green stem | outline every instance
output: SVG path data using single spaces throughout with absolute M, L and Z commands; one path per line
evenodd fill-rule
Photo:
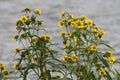
M 23 79 L 23 80 L 27 80 L 27 77 L 29 68 L 26 68 L 28 69 L 24 72 Z
M 88 80 L 88 77 L 90 74 L 92 66 L 92 64 L 91 60 L 88 61 L 91 61 L 87 64 L 89 64 L 88 69 L 88 71 L 86 76 L 84 80 Z

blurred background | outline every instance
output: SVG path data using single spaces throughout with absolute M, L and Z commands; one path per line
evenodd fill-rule
M 5 64 L 10 68 L 12 67 L 12 63 L 15 58 L 14 55 L 13 48 L 17 46 L 17 43 L 14 41 L 12 41 L 12 37 L 14 33 L 16 33 L 15 25 L 15 21 L 19 19 L 22 14 L 21 11 L 22 10 L 26 7 L 31 7 L 32 9 L 39 8 L 42 10 L 41 19 L 45 21 L 43 25 L 48 32 L 49 34 L 53 36 L 53 40 L 57 41 L 55 42 L 60 42 L 59 35 L 59 33 L 58 33 L 60 30 L 57 25 L 58 20 L 61 18 L 60 15 L 61 11 L 71 12 L 72 13 L 78 17 L 81 15 L 85 15 L 89 18 L 93 20 L 96 24 L 98 26 L 102 28 L 106 31 L 106 35 L 102 38 L 107 41 L 108 41 L 110 45 L 115 48 L 115 49 L 114 53 L 118 60 L 120 57 L 119 58 L 120 52 L 120 9 L 120 0 L 0 0 L 0 62 L 6 63 Z M 114 66 L 119 68 L 119 65 Z

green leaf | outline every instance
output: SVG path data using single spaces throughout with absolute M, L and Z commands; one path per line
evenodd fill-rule
M 93 80 L 97 80 L 96 76 L 93 74 L 93 70 L 90 74 L 90 79 Z
M 120 80 L 120 74 L 117 69 L 116 71 L 115 69 L 116 74 L 113 75 L 115 75 L 115 79 L 118 80 Z
M 108 80 L 112 80 L 112 78 L 110 74 L 108 74 L 110 73 L 106 71 L 107 75 L 106 76 Z
M 84 77 L 85 77 L 88 71 L 87 72 L 86 66 L 80 66 L 80 70 L 82 71 L 82 75 L 84 75 Z
M 63 74 L 64 72 L 65 74 L 65 72 L 62 67 L 62 64 L 60 64 L 56 63 L 56 64 L 53 62 L 50 61 L 46 63 L 51 66 L 53 66 L 51 67 L 55 70 L 52 72 L 59 72 Z
M 108 68 L 110 68 L 110 66 L 106 60 L 100 55 L 98 55 L 98 57 L 103 64 Z
M 66 77 L 63 78 L 63 79 L 60 80 L 73 80 L 73 79 Z
M 98 59 L 96 55 L 93 59 L 93 63 L 97 63 L 98 61 Z
M 99 44 L 102 44 L 113 50 L 116 50 L 108 44 L 107 43 L 106 41 L 101 40 Z
M 51 78 L 50 70 L 47 70 L 47 73 L 48 79 L 52 79 Z

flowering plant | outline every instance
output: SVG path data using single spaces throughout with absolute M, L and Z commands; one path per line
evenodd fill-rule
M 60 32 L 63 44 L 62 52 L 63 50 L 65 55 L 61 54 L 61 58 L 57 58 L 56 54 L 60 54 L 59 51 L 53 49 L 52 46 L 54 45 L 51 41 L 52 37 L 48 35 L 46 30 L 42 29 L 42 23 L 43 21 L 38 19 L 41 14 L 41 10 L 36 8 L 33 12 L 30 8 L 25 8 L 23 12 L 26 13 L 19 19 L 21 20 L 16 21 L 16 28 L 18 32 L 18 33 L 14 35 L 13 40 L 15 40 L 21 43 L 22 48 L 16 47 L 14 50 L 15 54 L 19 56 L 13 66 L 20 74 L 20 78 L 23 78 L 23 80 L 28 80 L 27 76 L 31 75 L 35 75 L 37 80 L 104 80 L 102 79 L 108 80 L 112 80 L 112 79 L 112 75 L 116 75 L 117 76 L 113 76 L 114 77 L 118 80 L 120 79 L 119 75 L 120 75 L 118 71 L 113 71 L 111 67 L 111 65 L 112 65 L 117 62 L 116 58 L 113 56 L 112 52 L 113 48 L 104 41 L 103 42 L 102 37 L 105 33 L 105 31 L 97 26 L 95 24 L 91 19 L 87 19 L 84 15 L 78 18 L 73 15 L 74 14 L 62 12 L 61 14 L 62 18 L 58 23 L 58 26 L 64 30 Z M 102 45 L 108 48 L 105 52 L 101 51 L 99 47 Z M 44 33 L 39 33 L 42 32 Z
M 8 80 L 8 76 L 10 73 L 10 72 L 5 65 L 6 64 L 0 63 L 0 80 Z
M 68 76 L 69 75 L 73 80 L 75 76 L 77 79 L 78 80 L 104 80 L 102 79 L 112 80 L 111 73 L 112 73 L 112 69 L 111 66 L 116 62 L 117 62 L 115 57 L 113 56 L 112 52 L 113 48 L 100 38 L 105 34 L 105 31 L 97 26 L 95 24 L 91 19 L 87 19 L 86 16 L 83 15 L 78 18 L 73 15 L 74 14 L 66 13 L 62 12 L 61 17 L 62 15 L 62 19 L 59 22 L 59 27 L 63 28 L 65 30 L 61 32 L 61 36 L 63 40 L 63 45 L 64 45 L 63 49 L 65 53 L 66 54 L 62 56 L 62 58 L 65 70 L 66 70 L 65 74 Z M 101 45 L 107 47 L 108 49 L 104 52 L 99 49 L 99 45 L 100 47 Z
M 20 76 L 25 80 L 27 79 L 28 74 L 32 73 L 31 74 L 33 75 L 34 73 L 37 77 L 37 79 L 47 80 L 51 78 L 50 73 L 51 75 L 50 71 L 51 66 L 52 65 L 48 64 L 54 60 L 54 56 L 56 52 L 57 51 L 53 50 L 51 46 L 54 45 L 49 41 L 51 40 L 51 36 L 49 36 L 45 30 L 41 28 L 42 24 L 42 20 L 39 20 L 38 17 L 40 16 L 41 12 L 41 10 L 39 9 L 35 9 L 32 13 L 31 8 L 25 8 L 24 11 L 25 14 L 19 19 L 21 20 L 17 20 L 16 25 L 17 26 L 16 29 L 18 30 L 18 34 L 15 34 L 13 38 L 13 40 L 19 41 L 22 45 L 22 48 L 17 47 L 13 49 L 15 50 L 13 51 L 17 54 L 15 55 L 21 56 L 17 59 L 17 63 L 16 61 L 13 66 L 15 67 L 13 68 L 16 68 L 19 73 L 20 71 Z M 40 34 L 39 31 L 46 33 L 44 34 L 38 35 Z

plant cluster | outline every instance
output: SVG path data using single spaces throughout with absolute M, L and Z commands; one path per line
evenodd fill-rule
M 85 18 L 87 17 L 83 15 L 78 18 L 74 16 L 74 15 L 70 13 L 66 13 L 62 12 L 61 14 L 62 18 L 58 23 L 60 28 L 63 28 L 63 31 L 61 31 L 61 36 L 63 40 L 63 45 L 64 43 L 63 49 L 65 53 L 66 54 L 62 56 L 63 64 L 65 65 L 64 68 L 66 70 L 65 74 L 70 76 L 73 80 L 75 76 L 77 79 L 78 80 L 104 80 L 102 79 L 108 80 L 112 80 L 112 68 L 111 66 L 116 62 L 116 58 L 113 56 L 112 52 L 113 48 L 104 41 L 103 42 L 102 37 L 105 33 L 105 31 L 97 26 L 96 25 L 91 19 Z M 105 51 L 104 52 L 99 49 L 99 45 L 100 47 L 101 45 L 106 47 L 109 49 Z
M 10 72 L 7 68 L 5 64 L 1 63 L 0 64 L 0 80 L 8 80 L 8 76 L 10 73 Z
M 35 80 L 113 80 L 114 77 L 115 79 L 116 80 L 120 80 L 120 72 L 112 68 L 112 65 L 119 62 L 118 61 L 114 56 L 112 52 L 114 49 L 107 43 L 103 40 L 102 39 L 106 32 L 95 24 L 92 20 L 83 15 L 79 17 L 77 17 L 70 13 L 65 13 L 64 10 L 61 14 L 61 18 L 62 17 L 58 23 L 58 26 L 63 29 L 60 33 L 61 38 L 62 40 L 63 46 L 60 51 L 54 49 L 52 45 L 57 46 L 51 42 L 52 38 L 42 26 L 43 21 L 41 20 L 40 19 L 41 11 L 40 9 L 36 9 L 32 10 L 32 9 L 28 7 L 23 10 L 23 14 L 20 18 L 20 19 L 16 21 L 16 29 L 18 33 L 13 35 L 13 40 L 15 40 L 20 43 L 21 46 L 17 46 L 14 50 L 15 54 L 17 57 L 13 66 L 16 70 L 19 76 L 18 78 L 22 78 L 23 80 L 27 80 L 29 76 L 29 75 L 36 76 Z M 7 79 L 5 75 L 6 75 L 10 74 L 6 67 L 2 64 L 0 64 L 0 79 L 1 77 L 1 73 L 3 79 Z M 101 51 L 100 46 L 106 47 L 106 51 Z M 58 58 L 57 54 L 61 54 L 61 58 Z M 60 52 L 63 51 L 63 53 Z
M 24 79 L 25 80 L 26 80 L 29 73 L 35 74 L 36 75 L 38 79 L 44 80 L 48 80 L 50 78 L 49 74 L 50 76 L 50 67 L 51 67 L 48 63 L 52 61 L 53 58 L 55 53 L 57 52 L 55 51 L 51 48 L 51 45 L 54 45 L 49 41 L 53 38 L 51 36 L 47 34 L 47 33 L 44 29 L 40 28 L 42 27 L 42 20 L 39 20 L 38 17 L 40 16 L 41 12 L 41 10 L 40 9 L 36 9 L 33 11 L 32 12 L 31 8 L 25 8 L 23 12 L 25 13 L 23 14 L 25 15 L 21 16 L 20 20 L 17 20 L 16 23 L 16 28 L 18 31 L 18 33 L 14 35 L 13 40 L 15 40 L 21 43 L 22 44 L 22 48 L 17 47 L 13 49 L 15 50 L 14 51 L 19 57 L 16 62 L 15 62 L 13 66 L 14 66 L 15 70 L 16 68 L 19 73 L 20 71 L 20 77 Z M 44 34 L 39 35 L 39 31 L 42 31 L 46 33 Z

